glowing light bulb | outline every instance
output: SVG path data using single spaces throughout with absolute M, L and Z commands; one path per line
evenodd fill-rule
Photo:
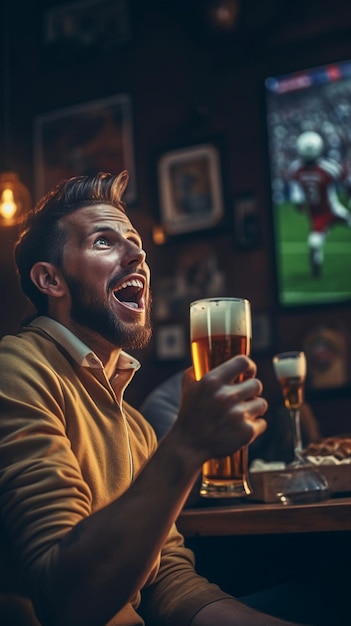
M 15 172 L 7 171 L 5 172 L 0 172 L 0 227 L 7 227 L 14 226 L 19 223 L 24 216 L 26 212 L 30 210 L 31 204 L 31 198 L 28 190 L 19 179 L 18 175 Z
M 6 189 L 1 193 L 0 206 L 0 212 L 1 216 L 5 219 L 12 219 L 15 215 L 17 211 L 17 206 L 14 200 L 13 191 L 10 189 Z
M 166 241 L 167 238 L 165 233 L 162 227 L 157 225 L 153 227 L 152 235 L 154 244 L 157 245 L 163 245 Z

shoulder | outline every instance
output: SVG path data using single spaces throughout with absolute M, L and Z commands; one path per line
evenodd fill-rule
M 7 356 L 5 357 L 17 356 L 33 358 L 39 354 L 41 354 L 44 359 L 46 354 L 53 350 L 58 350 L 55 347 L 55 343 L 47 334 L 40 330 L 28 327 L 21 329 L 21 331 L 15 335 L 5 335 L 0 342 L 0 356 Z
M 11 393 L 21 389 L 21 394 L 28 394 L 32 395 L 36 392 L 46 395 L 51 395 L 55 391 L 61 396 L 61 379 L 64 375 L 68 380 L 67 368 L 71 369 L 65 356 L 54 341 L 42 331 L 34 330 L 28 328 L 15 335 L 8 335 L 3 337 L 0 342 L 0 369 L 2 373 L 1 382 L 1 389 L 11 389 Z
M 342 166 L 336 161 L 329 159 L 321 157 L 317 162 L 319 168 L 329 175 L 333 179 L 337 180 L 342 177 L 343 171 Z

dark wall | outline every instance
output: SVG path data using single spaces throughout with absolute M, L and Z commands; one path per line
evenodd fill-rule
M 11 6 L 11 118 L 16 167 L 35 197 L 34 180 L 32 126 L 35 116 L 65 107 L 122 93 L 129 93 L 132 99 L 138 199 L 130 208 L 130 217 L 143 236 L 153 274 L 153 285 L 159 279 L 173 274 L 179 258 L 196 244 L 206 242 L 216 253 L 219 265 L 226 277 L 226 290 L 229 295 L 243 295 L 251 300 L 254 312 L 268 312 L 272 328 L 271 345 L 267 351 L 256 355 L 267 398 L 274 404 L 281 398 L 272 374 L 271 361 L 272 352 L 300 347 L 306 332 L 319 324 L 339 322 L 348 330 L 351 324 L 351 308 L 344 306 L 285 314 L 277 309 L 275 296 L 271 222 L 263 95 L 263 83 L 265 76 L 343 59 L 351 58 L 350 20 L 347 2 L 333 1 L 333 15 L 329 16 L 329 1 L 294 2 L 294 9 L 284 9 L 284 16 L 278 2 L 252 2 L 253 15 L 240 25 L 237 33 L 215 31 L 205 23 L 201 10 L 207 2 L 139 2 L 130 0 L 130 40 L 125 44 L 106 48 L 102 45 L 86 51 L 48 50 L 43 43 L 42 18 L 52 2 L 28 3 L 20 9 Z M 212 231 L 174 237 L 162 246 L 154 246 L 152 239 L 152 228 L 159 220 L 156 169 L 157 156 L 163 151 L 178 145 L 185 146 L 208 140 L 217 142 L 221 152 L 225 217 L 223 223 Z M 29 308 L 17 285 L 11 251 L 16 229 L 0 231 L 1 291 L 6 295 L 0 311 L 0 335 L 15 331 Z M 127 397 L 137 406 L 156 384 L 188 363 L 188 354 L 178 361 L 161 361 L 156 359 L 154 339 L 148 348 L 139 356 L 144 368 L 136 377 Z M 235 199 L 248 192 L 254 196 L 258 205 L 262 244 L 253 250 L 241 250 L 236 244 L 233 220 L 233 206 Z M 348 396 L 315 398 L 325 432 L 330 431 L 329 407 L 339 403 L 333 428 L 346 430 L 350 415 Z M 187 317 L 180 321 L 187 326 Z

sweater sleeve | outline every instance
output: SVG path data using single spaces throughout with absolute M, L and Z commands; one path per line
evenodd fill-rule
M 15 357 L 8 352 L 4 343 L 0 363 L 2 378 L 0 397 L 1 410 L 0 421 L 0 504 L 2 528 L 4 535 L 10 543 L 13 557 L 17 564 L 19 577 L 27 589 L 40 587 L 50 594 L 50 566 L 57 545 L 66 532 L 91 512 L 91 495 L 90 490 L 83 478 L 77 461 L 65 432 L 64 401 L 58 378 L 44 362 L 35 369 L 30 366 L 29 351 L 24 349 Z
M 189 624 L 196 613 L 206 605 L 221 599 L 231 597 L 217 586 L 195 572 L 195 558 L 193 552 L 185 546 L 184 539 L 174 523 L 169 533 L 160 555 L 160 563 L 157 575 L 149 578 L 149 582 L 142 591 L 139 611 L 146 623 L 150 623 L 154 626 L 176 626 Z M 145 455 L 145 443 L 149 449 L 148 457 L 155 451 L 157 444 L 155 433 L 151 429 L 150 425 L 138 411 L 127 405 L 129 415 L 134 420 L 131 435 L 138 440 Z M 134 453 L 138 450 L 137 442 L 133 441 Z
M 183 537 L 178 531 L 174 524 L 162 551 L 159 572 L 154 582 L 142 591 L 141 613 L 146 622 L 158 626 L 176 626 L 189 624 L 196 613 L 206 605 L 218 600 L 231 597 L 217 586 L 195 572 L 195 560 L 193 552 L 185 547 Z

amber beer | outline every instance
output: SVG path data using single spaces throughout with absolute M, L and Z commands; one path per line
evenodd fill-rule
M 247 300 L 238 298 L 210 298 L 190 303 L 190 326 L 192 359 L 196 379 L 200 380 L 208 371 L 234 356 L 241 354 L 249 355 L 251 347 L 251 317 L 250 304 Z M 251 493 L 247 470 L 247 446 L 229 456 L 217 459 L 211 459 L 204 463 L 202 470 L 202 483 L 200 494 L 206 497 L 241 497 Z
M 282 390 L 285 407 L 290 410 L 296 409 L 300 408 L 304 400 L 304 386 L 306 375 L 306 359 L 304 353 L 294 351 L 281 354 L 274 358 L 273 362 L 276 375 Z
M 295 409 L 300 408 L 302 404 L 304 399 L 304 380 L 300 377 L 282 377 L 280 380 L 284 401 L 286 408 L 291 409 Z
M 250 339 L 245 336 L 238 336 L 215 335 L 211 336 L 192 338 L 192 356 L 195 375 L 198 381 L 206 373 L 213 368 L 235 355 L 244 354 L 249 354 L 249 345 Z

